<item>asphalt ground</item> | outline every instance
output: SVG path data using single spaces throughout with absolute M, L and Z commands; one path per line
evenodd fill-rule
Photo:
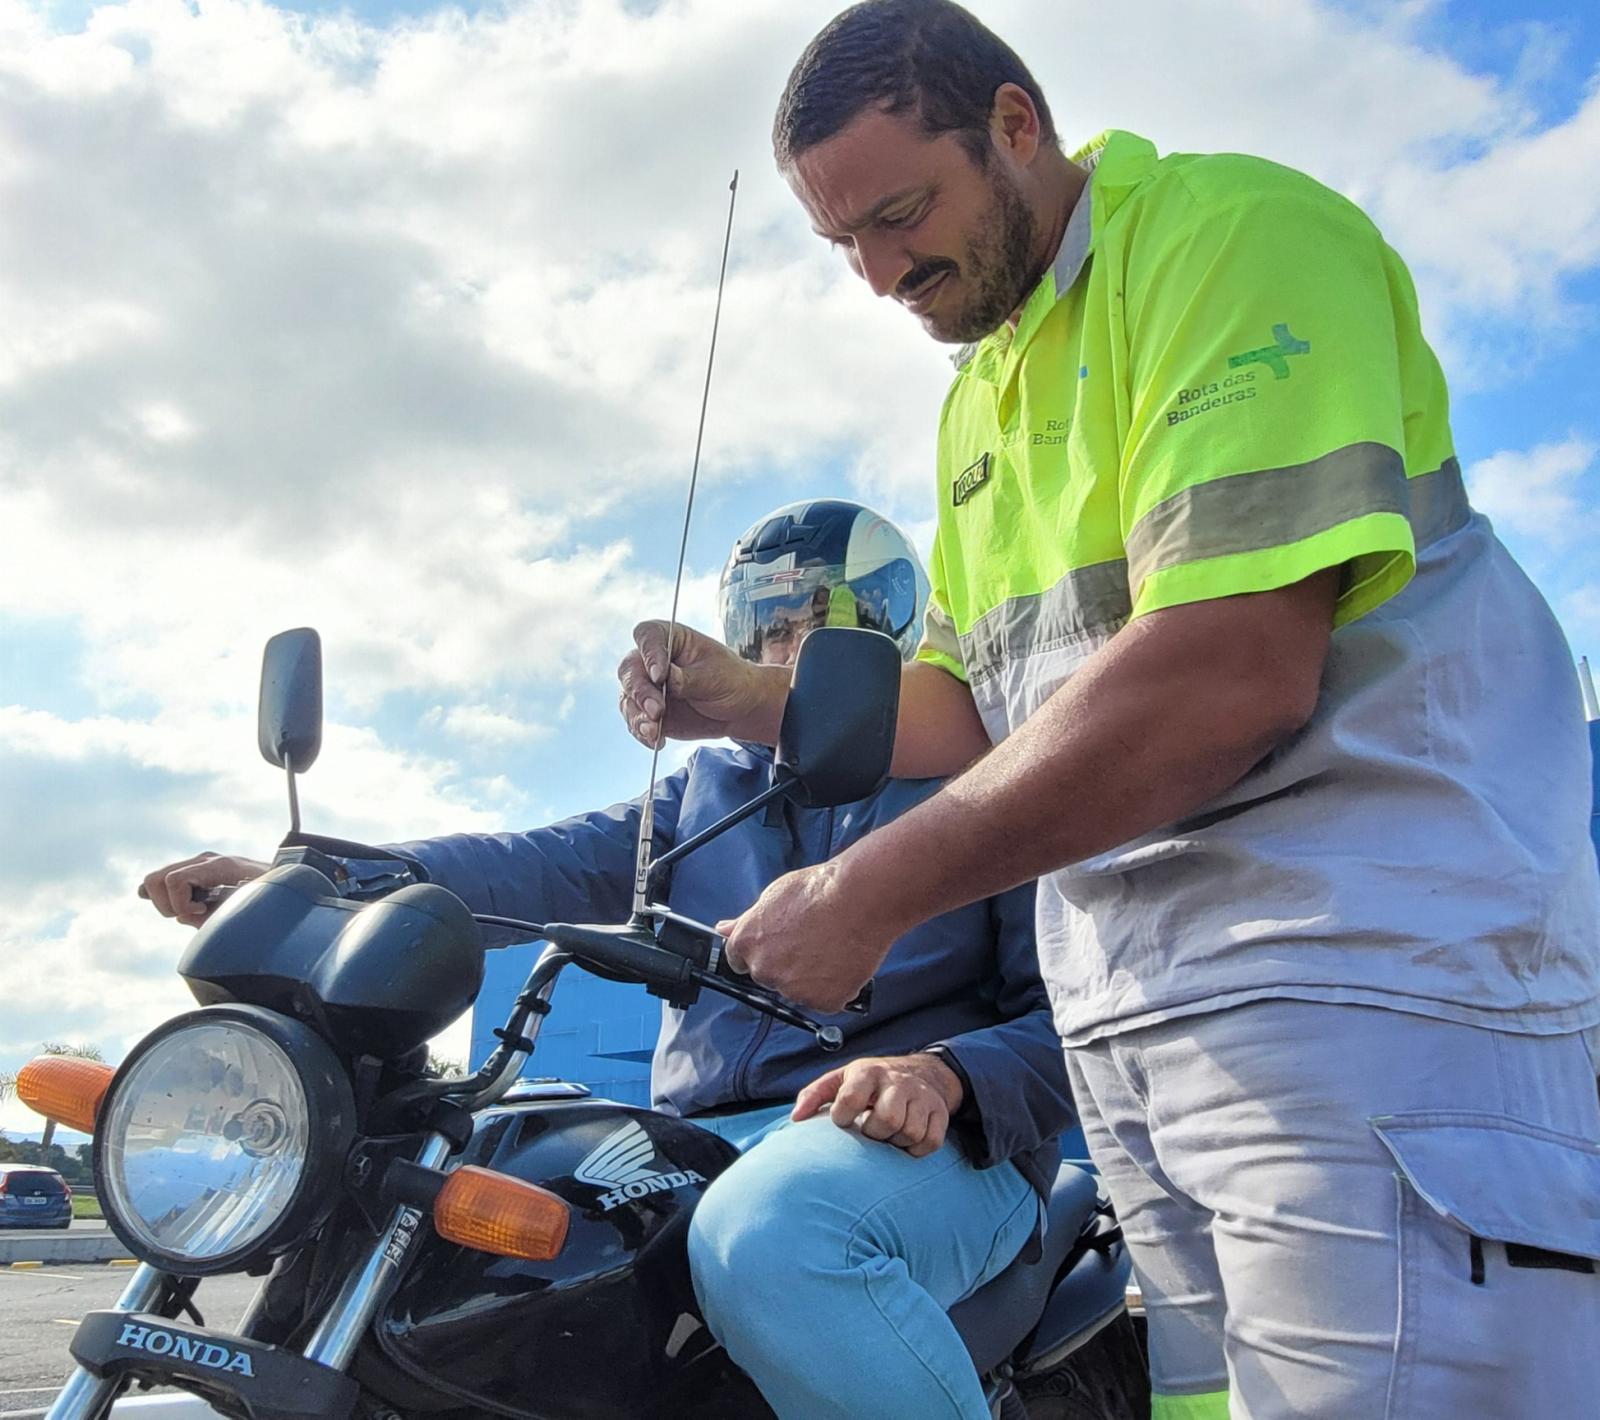
M 48 1265 L 35 1269 L 0 1268 L 0 1415 L 9 1420 L 25 1420 L 42 1415 L 74 1365 L 67 1347 L 79 1318 L 87 1311 L 112 1307 L 131 1276 L 131 1268 L 89 1263 L 78 1265 Z M 209 1326 L 226 1329 L 237 1325 L 261 1281 L 247 1276 L 223 1276 L 202 1281 L 194 1299 Z

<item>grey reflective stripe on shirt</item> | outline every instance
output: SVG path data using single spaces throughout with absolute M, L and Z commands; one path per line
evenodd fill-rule
M 1270 549 L 1308 538 L 1364 514 L 1378 512 L 1405 513 L 1408 505 L 1402 456 L 1393 449 L 1372 441 L 1347 446 L 1302 464 L 1229 475 L 1185 488 L 1152 507 L 1130 530 L 1125 542 L 1135 584 L 1166 567 L 1207 559 Z
M 1135 583 L 1167 567 L 1210 558 L 1260 551 L 1304 540 L 1359 516 L 1380 512 L 1401 513 L 1411 522 L 1415 547 L 1419 549 L 1465 524 L 1470 514 L 1458 464 L 1454 456 L 1434 471 L 1406 479 L 1401 454 L 1385 445 L 1363 441 L 1302 464 L 1228 476 L 1186 488 L 1152 508 L 1129 533 L 1126 544 Z
M 1039 593 L 1013 598 L 984 616 L 960 640 L 962 661 L 971 683 L 976 684 L 998 672 L 1006 662 L 1056 649 L 1118 628 L 1131 614 L 1127 563 L 1120 559 L 1070 570 L 1051 587 Z
M 1362 442 L 1301 465 L 1227 477 L 1188 489 L 1159 504 L 1137 524 L 1127 542 L 1130 558 L 1074 569 L 1041 593 L 1013 598 L 985 615 L 959 641 L 961 662 L 974 686 L 998 673 L 1006 663 L 1105 635 L 1119 628 L 1131 615 L 1130 562 L 1142 577 L 1176 563 L 1281 546 L 1371 512 L 1398 512 L 1408 517 L 1418 551 L 1464 526 L 1471 515 L 1458 461 L 1453 457 L 1429 473 L 1405 479 L 1399 454 L 1383 445 Z

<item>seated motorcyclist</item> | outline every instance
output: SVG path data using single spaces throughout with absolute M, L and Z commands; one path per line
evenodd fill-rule
M 666 1006 L 651 1075 L 655 1108 L 691 1118 L 737 1145 L 743 1156 L 712 1183 L 691 1221 L 690 1258 L 696 1290 L 710 1328 L 784 1419 L 988 1416 L 978 1380 L 946 1310 L 999 1272 L 1033 1242 L 1071 1108 L 1064 1063 L 1035 959 L 1033 889 L 1027 886 L 932 920 L 899 940 L 879 971 L 869 1012 L 831 1017 L 846 1035 L 842 1052 L 826 1057 L 810 1036 L 712 992 L 684 1011 Z M 816 501 L 783 508 L 757 523 L 737 542 L 720 584 L 725 639 L 745 658 L 787 664 L 816 625 L 863 625 L 893 635 L 908 658 L 918 644 L 927 582 L 912 546 L 892 524 L 852 502 Z M 455 835 L 397 846 L 475 911 L 530 920 L 625 921 L 630 909 L 640 802 L 630 802 L 523 833 Z M 935 793 L 939 781 L 892 780 L 866 799 L 838 809 L 808 810 L 785 801 L 674 864 L 667 900 L 674 911 L 710 924 L 739 915 L 780 874 L 822 861 Z M 762 746 L 700 747 L 687 766 L 658 785 L 653 818 L 656 854 L 717 820 L 768 786 L 772 753 Z M 205 856 L 152 872 L 145 886 L 162 912 L 198 922 L 189 889 L 238 882 L 266 868 L 246 860 Z

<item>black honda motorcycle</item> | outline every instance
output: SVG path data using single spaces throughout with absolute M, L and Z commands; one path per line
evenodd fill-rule
M 292 828 L 270 871 L 219 899 L 178 965 L 200 1006 L 145 1036 L 118 1069 L 47 1056 L 23 1068 L 18 1093 L 43 1112 L 94 1132 L 96 1185 L 109 1225 L 140 1263 L 115 1308 L 85 1315 L 70 1345 L 78 1366 L 47 1413 L 50 1420 L 100 1420 L 131 1385 L 174 1386 L 244 1420 L 459 1420 L 496 1415 L 531 1420 L 759 1420 L 772 1412 L 704 1326 L 687 1271 L 686 1225 L 706 1186 L 738 1158 L 733 1147 L 690 1121 L 589 1097 L 581 1085 L 521 1080 L 562 970 L 575 965 L 688 1007 L 705 989 L 726 994 L 838 1050 L 842 1034 L 725 967 L 715 930 L 651 903 L 627 925 L 530 924 L 474 914 L 439 884 L 410 882 L 363 902 L 339 891 L 343 861 L 382 859 L 382 850 L 301 833 L 294 777 L 316 759 L 321 737 L 320 643 L 312 630 L 274 636 L 263 660 L 259 737 L 263 756 L 288 774 Z M 951 1311 L 997 1417 L 1122 1420 L 1149 1414 L 1142 1356 L 1123 1302 L 1129 1269 L 1117 1223 L 1087 1173 L 1064 1165 L 1051 1193 L 1043 1258 L 1014 1265 Z M 642 882 L 776 797 L 822 807 L 865 797 L 888 772 L 899 681 L 899 656 L 888 638 L 860 630 L 816 630 L 797 660 L 769 791 L 661 858 Z M 471 1076 L 439 1079 L 428 1072 L 426 1042 L 470 1006 L 484 979 L 480 923 L 517 930 L 545 945 L 484 1065 Z M 204 1277 L 240 1271 L 264 1278 L 236 1332 L 207 1329 L 196 1307 Z M 125 1403 L 157 1415 L 156 1399 Z

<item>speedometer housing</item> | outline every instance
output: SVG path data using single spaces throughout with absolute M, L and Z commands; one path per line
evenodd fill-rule
M 355 1132 L 355 1105 L 348 1073 L 327 1043 L 312 1028 L 261 1007 L 231 1005 L 207 1007 L 175 1017 L 144 1038 L 118 1069 L 98 1114 L 94 1155 L 96 1187 L 111 1229 L 137 1258 L 167 1272 L 198 1277 L 237 1270 L 298 1245 L 324 1221 L 340 1196 L 340 1181 Z

